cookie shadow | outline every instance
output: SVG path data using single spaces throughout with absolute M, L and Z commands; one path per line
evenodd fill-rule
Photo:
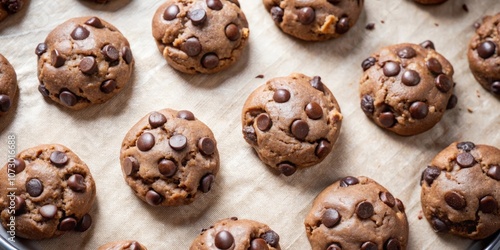
M 111 0 L 110 2 L 102 4 L 103 3 L 96 3 L 91 0 L 78 0 L 79 3 L 90 9 L 104 11 L 111 12 L 115 12 L 132 2 L 132 0 Z
M 10 108 L 7 113 L 3 114 L 0 118 L 0 134 L 7 130 L 7 129 L 12 123 L 17 113 L 17 110 L 20 99 L 20 91 L 18 86 L 17 90 Z
M 3 21 L 0 21 L 0 32 L 2 32 L 5 28 L 10 27 L 15 27 L 19 25 L 25 19 L 27 11 L 30 5 L 31 1 L 32 0 L 25 0 L 25 4 L 22 9 L 18 12 L 10 15 L 6 17 Z

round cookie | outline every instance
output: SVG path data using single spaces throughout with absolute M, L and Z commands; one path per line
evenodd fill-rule
M 201 233 L 193 242 L 189 250 L 202 250 L 219 249 L 223 250 L 227 249 L 236 250 L 277 250 L 281 249 L 279 243 L 279 235 L 265 224 L 256 221 L 245 219 L 240 220 L 233 216 L 232 218 L 224 219 L 217 222 L 208 229 L 203 229 Z
M 16 73 L 14 69 L 7 59 L 0 53 L 0 116 L 6 114 L 11 108 L 15 99 L 18 87 L 17 84 L 17 78 Z
M 500 194 L 500 149 L 486 145 L 476 145 L 471 142 L 455 142 L 436 155 L 429 166 L 423 171 L 421 181 L 422 190 L 421 195 L 422 210 L 427 220 L 436 232 L 447 232 L 472 239 L 483 239 L 493 234 L 500 229 L 500 212 L 499 208 Z
M 147 250 L 147 248 L 138 242 L 137 241 L 129 240 L 123 240 L 121 241 L 116 241 L 107 243 L 104 245 L 100 246 L 97 250 Z
M 23 8 L 25 0 L 1 0 L 0 3 L 0 22 L 2 21 L 10 15 L 14 14 L 18 12 Z
M 387 189 L 371 179 L 366 177 L 353 177 L 349 176 L 339 180 L 322 191 L 316 198 L 305 220 L 306 233 L 313 250 L 367 249 L 407 249 L 409 228 L 403 203 L 392 195 Z
M 156 41 L 158 48 L 171 67 L 182 72 L 191 74 L 200 73 L 214 73 L 225 69 L 237 61 L 246 45 L 249 35 L 248 23 L 244 14 L 240 8 L 238 1 L 220 0 L 168 0 L 158 8 L 153 18 L 152 25 L 153 36 Z
M 255 150 L 261 160 L 272 168 L 278 170 L 286 176 L 292 175 L 297 169 L 312 166 L 322 161 L 331 151 L 340 133 L 342 117 L 340 108 L 334 96 L 322 82 L 320 76 L 310 77 L 298 73 L 294 73 L 289 76 L 274 78 L 268 81 L 263 85 L 254 90 L 245 102 L 242 113 L 242 131 L 245 139 Z
M 184 110 L 178 111 L 170 109 L 165 109 L 149 113 L 130 129 L 123 141 L 120 156 L 120 160 L 124 177 L 127 183 L 139 198 L 151 205 L 174 206 L 184 205 L 193 202 L 199 193 L 208 193 L 211 188 L 219 169 L 219 155 L 214 136 L 211 130 L 203 123 L 195 118 L 192 112 Z
M 57 144 L 41 145 L 20 152 L 15 158 L 9 159 L 8 163 L 0 170 L 0 207 L 2 224 L 8 231 L 14 229 L 16 236 L 28 239 L 40 240 L 55 237 L 63 234 L 68 231 L 74 230 L 80 232 L 86 231 L 92 225 L 92 218 L 88 213 L 92 207 L 96 194 L 96 187 L 89 169 L 83 161 L 67 147 Z M 15 226 L 12 225 L 12 218 L 15 218 Z
M 445 111 L 452 108 L 456 105 L 457 99 L 453 92 L 454 87 L 453 76 L 454 71 L 452 65 L 441 55 L 435 51 L 433 43 L 428 40 L 419 45 L 405 43 L 384 47 L 362 62 L 363 73 L 360 83 L 361 108 L 372 121 L 379 126 L 400 135 L 407 136 L 418 134 L 427 131 L 440 121 Z
M 308 41 L 320 41 L 338 37 L 347 32 L 355 25 L 363 8 L 364 0 L 314 0 L 308 1 L 286 0 L 263 0 L 264 5 L 271 15 L 274 22 L 283 32 L 300 39 Z
M 79 17 L 70 19 L 57 27 L 49 33 L 44 43 L 37 44 L 35 52 L 38 56 L 38 77 L 40 84 L 38 88 L 42 95 L 70 109 L 78 110 L 92 105 L 106 102 L 123 89 L 130 79 L 135 64 L 128 40 L 112 25 L 97 17 Z
M 438 4 L 446 2 L 448 0 L 413 0 L 416 2 L 422 4 L 427 4 L 425 5 L 434 4 Z
M 497 96 L 500 96 L 500 13 L 493 16 L 487 16 L 483 18 L 483 22 L 479 28 L 476 31 L 469 44 L 468 55 L 469 66 L 476 80 L 487 90 L 493 93 Z

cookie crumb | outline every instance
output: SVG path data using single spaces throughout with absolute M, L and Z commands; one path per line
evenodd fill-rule
M 370 30 L 374 30 L 375 28 L 375 23 L 368 23 L 365 27 L 365 29 Z
M 255 77 L 256 78 L 263 79 L 264 77 L 264 75 L 260 74 Z
M 477 29 L 481 26 L 481 23 L 479 22 L 475 22 L 473 25 L 474 28 Z
M 476 94 L 478 98 L 480 98 L 480 94 L 479 90 L 476 90 Z
M 438 27 L 439 27 L 439 24 L 438 23 L 434 23 L 435 26 Z
M 421 209 L 418 214 L 418 220 L 422 220 L 423 218 L 423 212 Z
M 463 3 L 462 8 L 465 12 L 469 12 L 468 6 L 465 4 L 464 5 Z
M 471 108 L 467 108 L 467 110 L 469 113 L 473 113 L 473 110 Z
M 383 24 L 386 22 L 383 20 L 379 21 Z

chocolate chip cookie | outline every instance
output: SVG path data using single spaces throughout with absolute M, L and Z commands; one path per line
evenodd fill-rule
M 270 229 L 268 225 L 256 221 L 231 217 L 233 218 L 224 219 L 217 222 L 208 229 L 203 229 L 201 234 L 194 240 L 189 250 L 200 250 L 219 249 L 223 250 L 227 249 L 242 250 L 259 250 L 263 249 L 272 250 L 277 250 L 281 249 L 279 243 L 279 235 L 274 231 Z
M 0 0 L 0 22 L 10 15 L 14 14 L 20 11 L 23 7 L 25 3 L 25 1 L 23 0 Z
M 18 87 L 17 84 L 17 78 L 16 73 L 14 69 L 7 59 L 0 53 L 0 116 L 6 114 L 11 108 L 15 99 Z
M 124 240 L 120 241 L 110 242 L 106 244 L 99 247 L 98 250 L 147 250 L 147 248 L 138 242 L 137 241 L 127 240 Z
M 388 190 L 370 178 L 364 177 L 354 177 L 348 176 L 336 182 L 321 192 L 316 198 L 305 220 L 306 233 L 313 250 L 367 249 L 406 249 L 408 242 L 408 224 L 403 203 L 392 195 Z
M 70 109 L 78 110 L 92 105 L 106 102 L 123 89 L 130 79 L 135 64 L 128 40 L 111 24 L 97 17 L 79 17 L 68 20 L 50 32 L 45 41 L 36 47 L 35 52 L 38 56 L 38 77 L 40 84 L 38 88 L 42 95 Z
M 92 218 L 88 213 L 92 207 L 96 193 L 95 183 L 88 167 L 76 154 L 66 147 L 58 144 L 40 145 L 23 151 L 9 161 L 0 171 L 0 206 L 2 225 L 8 230 L 14 230 L 16 235 L 23 238 L 39 240 L 58 236 L 73 230 L 80 232 L 86 231 L 92 225 Z
M 244 14 L 240 8 L 238 1 L 220 0 L 168 0 L 159 7 L 154 15 L 152 25 L 153 35 L 160 51 L 171 67 L 182 72 L 191 74 L 200 73 L 214 73 L 225 69 L 237 61 L 246 45 L 249 35 L 248 23 Z
M 500 229 L 500 212 L 499 208 L 500 194 L 500 149 L 487 145 L 476 145 L 471 142 L 455 142 L 439 153 L 422 173 L 421 183 L 422 189 L 421 198 L 423 213 L 435 232 L 447 232 L 472 239 L 483 239 Z
M 255 150 L 261 160 L 272 168 L 278 170 L 286 176 L 290 176 L 299 168 L 305 168 L 319 163 L 331 152 L 340 132 L 342 117 L 340 108 L 334 96 L 318 76 L 310 77 L 298 73 L 294 73 L 289 76 L 271 79 L 251 93 L 243 107 L 242 116 L 242 131 L 245 139 Z
M 178 111 L 170 109 L 166 109 L 149 113 L 132 127 L 123 140 L 120 157 L 123 175 L 127 183 L 139 198 L 151 205 L 174 206 L 184 205 L 193 202 L 199 193 L 206 193 L 210 191 L 219 169 L 219 156 L 215 139 L 211 130 L 194 116 L 192 112 L 184 110 Z
M 500 13 L 493 16 L 487 16 L 483 18 L 483 22 L 479 28 L 476 31 L 469 44 L 468 55 L 469 66 L 476 80 L 487 90 L 493 93 L 497 96 L 500 96 Z
M 364 0 L 316 0 L 308 1 L 286 0 L 262 0 L 265 6 L 275 23 L 283 32 L 300 39 L 308 41 L 320 41 L 338 37 L 347 32 L 355 25 L 363 8 Z
M 445 111 L 454 107 L 458 101 L 453 92 L 454 86 L 453 77 L 454 71 L 452 65 L 442 55 L 435 51 L 433 43 L 428 40 L 419 45 L 406 43 L 384 47 L 363 61 L 361 65 L 364 71 L 360 83 L 361 108 L 372 121 L 379 126 L 400 135 L 408 136 L 417 134 L 427 131 L 440 121 Z
M 438 4 L 446 2 L 448 0 L 413 0 L 416 2 L 422 4 Z

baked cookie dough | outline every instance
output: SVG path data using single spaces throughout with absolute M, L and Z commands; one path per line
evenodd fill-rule
M 440 54 L 435 51 L 433 43 L 428 40 L 419 45 L 405 43 L 384 47 L 362 62 L 364 72 L 360 82 L 361 109 L 377 125 L 400 135 L 408 136 L 417 134 L 427 131 L 440 121 L 445 111 L 456 106 L 457 99 L 453 92 L 454 86 L 453 77 L 454 71 L 452 65 Z
M 40 240 L 55 237 L 63 234 L 68 231 L 74 230 L 80 232 L 86 231 L 92 225 L 92 218 L 88 213 L 92 207 L 96 194 L 96 187 L 89 169 L 83 161 L 67 147 L 57 144 L 41 145 L 22 151 L 5 165 L 0 171 L 0 207 L 2 224 L 8 232 L 14 228 L 16 236 L 28 239 Z M 11 224 L 15 219 L 15 227 Z
M 438 4 L 446 2 L 448 0 L 413 0 L 416 2 L 422 4 Z
M 364 177 L 354 177 L 348 176 L 336 182 L 322 191 L 316 198 L 305 220 L 306 233 L 313 250 L 367 249 L 406 249 L 408 242 L 408 224 L 403 203 L 392 195 L 388 190 L 370 178 Z
M 255 150 L 261 160 L 272 168 L 278 170 L 286 176 L 292 175 L 297 169 L 312 166 L 322 161 L 331 151 L 340 133 L 342 117 L 340 108 L 334 96 L 318 76 L 310 77 L 298 73 L 294 73 L 289 76 L 273 78 L 252 92 L 244 105 L 242 113 L 242 131 L 245 139 Z
M 320 41 L 338 37 L 347 32 L 355 25 L 363 8 L 364 0 L 313 0 L 309 1 L 289 0 L 262 0 L 265 6 L 275 23 L 283 32 L 300 39 L 308 41 Z
M 17 84 L 17 78 L 16 73 L 14 69 L 7 59 L 0 53 L 0 116 L 6 114 L 11 108 L 15 99 L 18 87 Z
M 483 239 L 494 233 L 500 229 L 500 212 L 499 208 L 500 194 L 500 149 L 486 145 L 476 145 L 471 142 L 455 142 L 436 155 L 429 166 L 423 171 L 421 181 L 422 190 L 421 195 L 422 210 L 427 220 L 436 232 L 449 232 L 453 234 L 472 239 Z
M 20 11 L 23 7 L 25 3 L 25 0 L 0 0 L 0 22 L 10 15 L 14 14 Z
M 200 73 L 214 73 L 225 69 L 237 61 L 246 45 L 249 35 L 248 23 L 244 14 L 240 8 L 238 1 L 220 0 L 168 0 L 158 8 L 153 18 L 152 29 L 158 48 L 171 67 L 182 72 L 191 74 Z
M 233 218 L 224 219 L 217 222 L 208 229 L 203 229 L 201 233 L 193 242 L 189 250 L 204 250 L 219 249 L 223 250 L 227 249 L 236 250 L 277 250 L 281 249 L 279 243 L 279 235 L 264 224 L 256 221 L 231 217 Z
M 482 87 L 500 97 L 500 13 L 493 16 L 487 16 L 483 18 L 483 22 L 480 27 L 476 30 L 476 34 L 472 38 L 469 44 L 468 55 L 469 66 L 476 80 L 480 83 Z
M 170 109 L 163 109 L 148 114 L 132 127 L 123 140 L 120 156 L 120 160 L 124 177 L 127 183 L 139 198 L 151 205 L 174 206 L 184 205 L 193 202 L 199 193 L 206 193 L 210 191 L 219 169 L 219 156 L 215 138 L 212 132 L 205 124 L 200 121 L 189 111 L 184 110 L 178 111 Z
M 98 250 L 147 250 L 147 248 L 138 242 L 137 241 L 129 240 L 121 240 L 123 241 L 118 241 L 110 242 L 106 244 L 99 247 Z
M 38 88 L 41 94 L 66 107 L 76 110 L 92 105 L 106 102 L 123 89 L 129 80 L 134 66 L 134 59 L 127 39 L 112 25 L 97 17 L 80 17 L 70 19 L 57 27 L 49 33 L 45 41 L 36 47 L 35 52 L 38 56 L 38 77 L 40 84 Z

